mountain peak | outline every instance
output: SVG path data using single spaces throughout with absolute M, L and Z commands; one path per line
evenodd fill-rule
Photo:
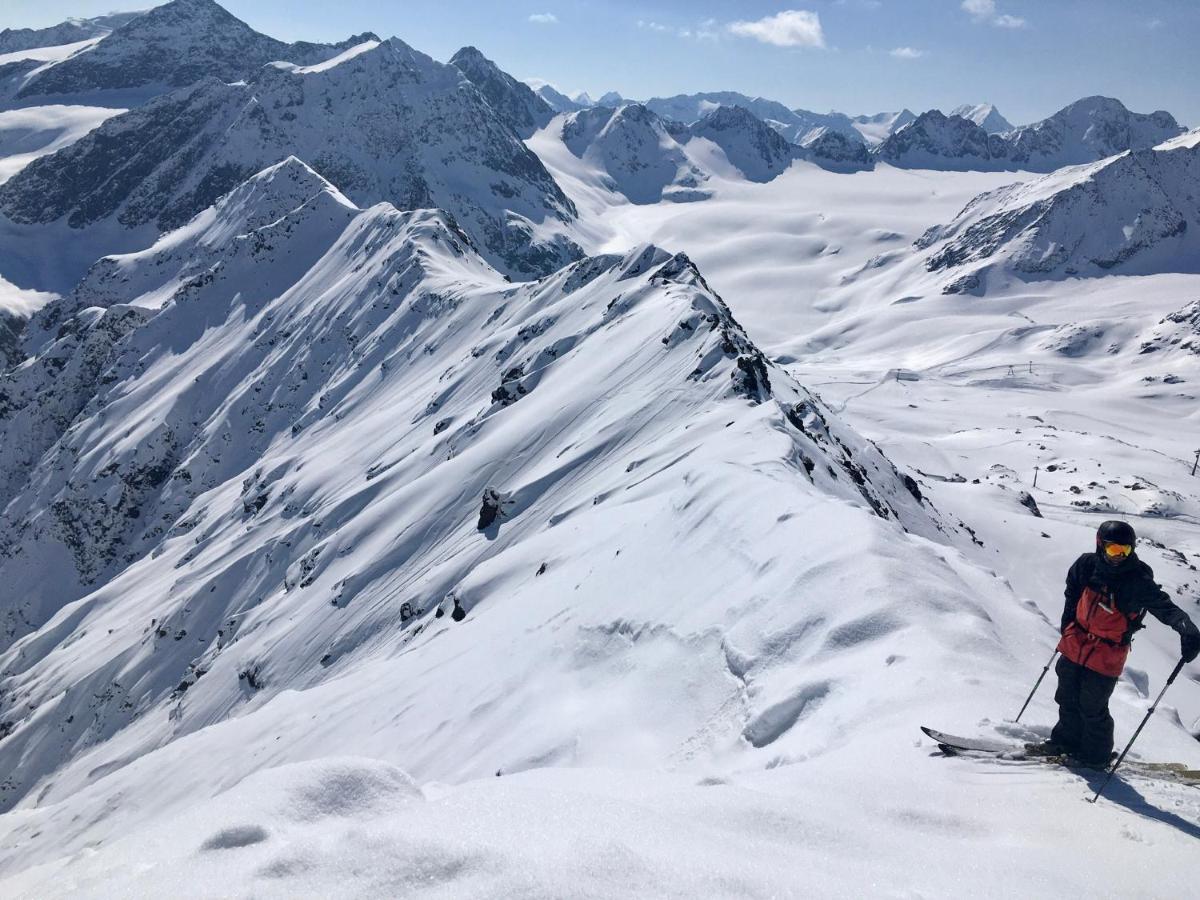
M 968 104 L 957 107 L 951 111 L 951 115 L 955 115 L 969 120 L 981 127 L 990 134 L 1007 132 L 1013 130 L 1012 124 L 999 113 L 995 106 L 989 103 L 983 103 L 975 105 Z
M 526 139 L 552 119 L 556 111 L 526 84 L 513 78 L 475 47 L 467 46 L 459 50 L 450 60 L 450 65 L 458 69 L 480 92 L 495 111 L 522 139 Z

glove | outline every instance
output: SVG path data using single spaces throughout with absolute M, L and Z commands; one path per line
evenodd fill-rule
M 1184 661 L 1189 663 L 1196 659 L 1200 652 L 1200 631 L 1193 627 L 1192 630 L 1181 635 L 1181 655 Z

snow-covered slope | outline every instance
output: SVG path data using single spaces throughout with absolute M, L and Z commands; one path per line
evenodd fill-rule
M 122 111 L 109 108 L 52 105 L 0 111 L 0 183 L 6 181 L 35 159 L 57 151 L 72 144 L 108 119 Z
M 147 820 L 148 804 L 129 796 L 106 822 L 60 819 L 78 790 L 125 791 L 128 776 L 202 747 L 209 764 L 174 783 L 195 801 L 261 767 L 260 752 L 305 758 L 347 738 L 360 753 L 387 745 L 424 779 L 471 777 L 559 762 L 590 764 L 726 756 L 767 761 L 825 745 L 872 714 L 856 703 L 823 722 L 822 705 L 852 688 L 855 657 L 889 669 L 874 644 L 921 622 L 910 643 L 943 657 L 962 639 L 988 648 L 991 627 L 962 593 L 976 577 L 939 542 L 961 533 L 920 500 L 916 485 L 759 352 L 687 258 L 652 248 L 582 260 L 539 282 L 512 287 L 485 264 L 443 214 L 378 206 L 361 212 L 302 163 L 291 159 L 262 173 L 147 252 L 103 261 L 59 312 L 44 310 L 29 338 L 32 358 L 4 379 L 3 447 L 9 455 L 40 424 L 47 449 L 32 461 L 5 459 L 28 474 L 9 486 L 0 546 L 5 584 L 0 804 L 41 810 L 5 820 L 23 839 L 1 841 L 0 866 L 12 872 Z M 919 591 L 887 583 L 893 562 L 928 570 Z M 28 825 L 49 813 L 56 841 L 31 854 Z M 176 810 L 158 777 L 141 779 L 158 817 Z M 495 489 L 501 512 L 491 523 L 478 517 L 487 489 Z M 868 707 L 918 687 L 898 677 Z M 223 737 L 234 720 L 252 730 L 231 744 Z M 316 717 L 293 713 L 301 695 Z M 281 721 L 299 728 L 276 742 Z
M 796 156 L 796 148 L 777 132 L 741 106 L 720 106 L 709 113 L 688 128 L 689 140 L 700 139 L 711 142 L 721 149 L 726 159 L 748 180 L 759 182 L 769 181 L 785 170 Z
M 792 110 L 794 118 L 790 126 L 782 132 L 794 142 L 802 145 L 818 137 L 824 133 L 838 133 L 849 143 L 861 143 L 864 139 L 853 120 L 845 114 L 837 112 L 819 113 L 801 109 Z
M 1012 131 L 1014 127 L 992 104 L 984 103 L 975 105 L 966 104 L 955 108 L 950 112 L 950 116 L 958 116 L 973 122 L 990 134 Z
M 851 120 L 855 129 L 869 147 L 874 147 L 881 143 L 892 133 L 915 119 L 916 115 L 906 108 L 898 112 L 884 112 L 871 115 L 864 115 L 854 116 Z
M 62 46 L 105 36 L 142 13 L 128 12 L 85 18 L 71 18 L 57 25 L 38 29 L 28 28 L 6 28 L 0 31 L 0 54 L 7 54 L 36 48 Z
M 566 116 L 561 125 L 562 142 L 572 153 L 607 177 L 610 188 L 637 204 L 655 203 L 662 199 L 687 201 L 703 199 L 709 195 L 702 187 L 709 176 L 688 155 L 679 142 L 688 139 L 687 127 L 663 120 L 641 104 L 630 104 L 615 110 L 604 107 L 593 107 Z
M 26 80 L 16 97 L 27 102 L 48 102 L 45 97 L 86 97 L 89 105 L 103 105 L 106 98 L 114 95 L 120 105 L 128 105 L 131 97 L 145 99 L 208 77 L 231 81 L 247 77 L 272 60 L 287 60 L 300 64 L 314 64 L 374 36 L 362 35 L 333 46 L 307 43 L 288 44 L 258 33 L 211 0 L 173 0 L 122 24 L 87 51 L 45 68 Z
M 0 188 L 0 208 L 13 221 L 33 225 L 63 220 L 75 229 L 112 221 L 129 230 L 152 225 L 164 230 L 177 227 L 256 170 L 300 152 L 360 205 L 386 200 L 404 208 L 439 207 L 449 211 L 490 259 L 513 275 L 523 276 L 555 269 L 579 253 L 560 233 L 574 211 L 546 170 L 461 73 L 393 39 L 382 43 L 369 41 L 324 64 L 304 67 L 280 62 L 263 68 L 252 83 L 227 84 L 211 77 L 110 120 L 70 148 L 35 161 Z
M 927 270 L 952 275 L 945 290 L 980 292 L 991 270 L 998 265 L 1026 277 L 1098 276 L 1107 273 L 1200 272 L 1200 208 L 1194 193 L 1200 182 L 1200 145 L 1131 151 L 1101 162 L 1072 168 L 984 194 L 972 201 L 951 224 L 930 229 L 917 243 L 917 248 L 929 250 Z
M 535 131 L 547 124 L 556 112 L 528 86 L 504 72 L 475 47 L 463 47 L 451 58 L 450 63 L 464 73 L 501 117 L 523 139 L 530 137 Z

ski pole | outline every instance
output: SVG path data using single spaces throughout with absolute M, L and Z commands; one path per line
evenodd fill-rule
M 1116 762 L 1109 771 L 1107 777 L 1090 802 L 1095 803 L 1099 798 L 1142 730 L 1156 710 L 1158 704 L 1161 700 L 1167 689 L 1174 681 L 1184 666 L 1185 661 L 1180 659 L 1157 697 Z
M 1057 647 L 1042 672 L 1017 716 L 1015 722 L 1019 723 L 1021 717 L 1028 706 L 1052 664 L 1058 653 Z

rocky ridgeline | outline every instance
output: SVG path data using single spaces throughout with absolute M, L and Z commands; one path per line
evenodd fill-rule
M 273 60 L 286 60 L 301 64 L 317 64 L 373 36 L 361 35 L 334 46 L 304 42 L 287 44 L 255 31 L 211 0 L 174 0 L 124 22 L 85 54 L 76 55 L 48 68 L 29 80 L 16 96 L 26 99 L 147 88 L 153 93 L 189 85 L 207 77 L 229 82 L 251 76 L 258 68 Z
M 0 54 L 7 54 L 37 48 L 67 45 L 105 36 L 143 13 L 137 12 L 117 13 L 89 18 L 73 18 L 54 26 L 39 29 L 27 28 L 6 28 L 0 31 Z
M 924 113 L 883 141 L 874 153 L 879 160 L 901 167 L 944 169 L 1022 170 L 1048 172 L 1067 166 L 1090 163 L 1129 150 L 1148 149 L 1185 132 L 1167 111 L 1141 114 L 1131 112 L 1115 99 L 1091 96 L 1071 104 L 1043 121 L 998 135 L 964 117 L 943 115 L 936 110 Z
M 504 72 L 475 47 L 464 47 L 451 58 L 450 63 L 459 69 L 471 81 L 497 113 L 521 138 L 526 139 L 550 121 L 556 112 L 527 85 Z

